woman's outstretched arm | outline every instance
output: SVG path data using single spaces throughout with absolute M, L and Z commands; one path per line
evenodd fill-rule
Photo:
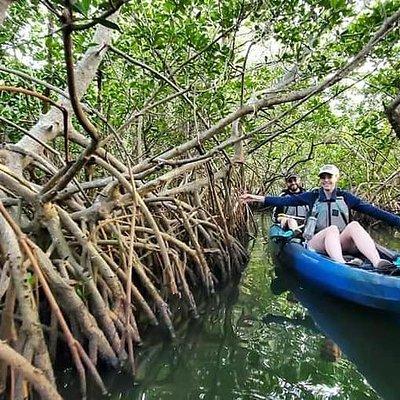
M 346 191 L 344 197 L 346 202 L 351 209 L 355 210 L 368 215 L 372 217 L 383 221 L 390 225 L 395 227 L 400 228 L 400 217 L 394 214 L 383 210 L 375 206 L 352 194 Z
M 249 194 L 248 193 L 241 195 L 241 201 L 247 204 L 255 202 L 258 203 L 262 203 L 266 206 L 289 206 L 308 205 L 313 204 L 314 200 L 314 194 L 311 192 L 304 192 L 296 195 L 286 196 L 265 196 Z

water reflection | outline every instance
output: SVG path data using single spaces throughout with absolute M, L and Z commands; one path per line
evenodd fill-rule
M 281 270 L 279 279 L 285 282 L 296 297 L 307 310 L 316 327 L 326 334 L 343 352 L 349 360 L 353 362 L 369 383 L 384 399 L 398 399 L 400 391 L 400 379 L 398 379 L 398 368 L 400 360 L 400 347 L 398 343 L 400 336 L 400 316 L 369 309 L 326 296 L 312 288 L 308 287 L 305 283 L 295 279 L 288 273 Z

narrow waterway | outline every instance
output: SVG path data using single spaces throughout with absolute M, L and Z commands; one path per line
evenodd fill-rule
M 132 400 L 259 399 L 399 399 L 400 387 L 399 371 L 400 359 L 400 318 L 376 311 L 366 309 L 324 296 L 299 284 L 291 277 L 279 272 L 269 255 L 266 245 L 261 238 L 255 240 L 251 259 L 239 287 L 227 288 L 203 306 L 201 319 L 181 326 L 179 337 L 175 343 L 167 342 L 145 347 L 138 356 L 138 371 L 135 383 L 128 377 L 121 374 L 109 373 L 104 379 L 113 394 L 108 398 Z M 391 232 L 380 233 L 381 240 L 393 248 L 399 248 L 398 240 L 394 239 Z M 73 381 L 65 382 L 66 391 L 65 398 L 72 398 Z

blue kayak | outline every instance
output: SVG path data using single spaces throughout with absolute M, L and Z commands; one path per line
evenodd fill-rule
M 273 225 L 270 229 L 269 235 L 271 240 L 275 245 L 275 254 L 283 266 L 294 269 L 299 276 L 308 283 L 326 293 L 365 306 L 395 312 L 400 312 L 400 276 L 385 275 L 372 270 L 370 264 L 366 263 L 360 268 L 351 266 L 334 261 L 326 256 L 304 247 L 297 239 L 293 239 L 292 231 L 284 231 L 277 225 Z M 389 251 L 392 261 L 399 260 L 399 254 Z

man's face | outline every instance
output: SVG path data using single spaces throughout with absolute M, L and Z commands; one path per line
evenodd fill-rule
M 291 192 L 295 192 L 299 191 L 299 188 L 300 182 L 299 178 L 295 177 L 291 177 L 287 179 L 286 182 L 287 189 Z

